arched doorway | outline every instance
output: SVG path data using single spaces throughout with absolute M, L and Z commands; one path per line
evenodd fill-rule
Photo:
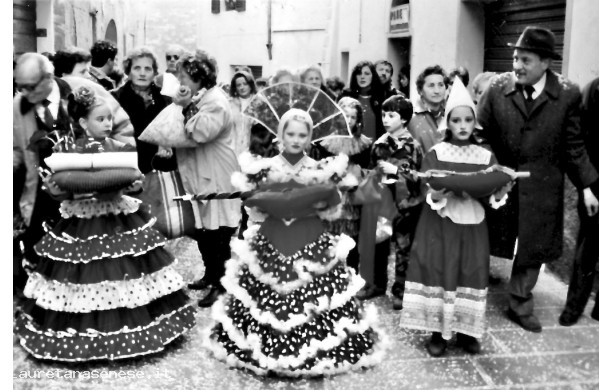
M 105 40 L 109 41 L 115 44 L 116 46 L 117 42 L 117 29 L 114 20 L 111 20 L 108 24 L 105 35 Z

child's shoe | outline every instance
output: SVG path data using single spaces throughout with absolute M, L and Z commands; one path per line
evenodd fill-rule
M 442 338 L 441 333 L 437 332 L 432 332 L 432 336 L 427 345 L 427 351 L 431 356 L 436 357 L 442 356 L 445 352 L 447 347 L 447 341 Z
M 467 352 L 471 354 L 475 354 L 479 353 L 481 349 L 479 341 L 475 338 L 471 336 L 460 333 L 457 333 L 457 340 L 456 345 L 461 347 Z

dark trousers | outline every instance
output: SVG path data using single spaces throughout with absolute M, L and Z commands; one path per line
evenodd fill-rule
M 517 266 L 518 263 L 515 259 L 513 266 L 508 289 L 510 294 L 509 299 L 509 303 L 510 309 L 520 316 L 533 314 L 534 302 L 532 291 L 536 284 L 539 276 L 541 265 Z
M 359 243 L 358 238 L 358 233 L 357 235 L 352 237 L 355 242 L 355 247 L 352 248 L 349 252 L 347 256 L 346 262 L 348 266 L 354 269 L 356 274 L 359 274 L 359 263 L 360 259 L 358 247 Z
M 581 193 L 578 206 L 578 213 L 580 221 L 579 233 L 577 238 L 572 277 L 569 285 L 565 310 L 575 316 L 580 316 L 584 310 L 592 290 L 599 256 L 599 239 L 598 235 L 599 231 L 599 214 L 589 217 L 584 207 Z M 597 291 L 595 307 L 593 311 L 593 317 L 598 318 L 598 299 L 599 295 Z
M 379 288 L 386 288 L 388 280 L 387 272 L 388 258 L 390 254 L 392 240 L 395 245 L 395 278 L 391 290 L 392 294 L 400 299 L 403 295 L 407 271 L 409 263 L 410 252 L 422 206 L 423 205 L 419 205 L 405 209 L 399 211 L 398 215 L 393 219 L 392 224 L 393 231 L 391 238 L 376 244 L 374 259 L 374 285 Z
M 205 280 L 214 286 L 221 287 L 220 281 L 225 272 L 225 263 L 231 256 L 230 241 L 236 229 L 232 227 L 220 227 L 219 229 L 213 230 L 199 230 L 192 236 L 196 241 L 204 263 L 205 269 Z

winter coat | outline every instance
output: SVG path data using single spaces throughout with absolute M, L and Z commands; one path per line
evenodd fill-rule
M 580 111 L 581 95 L 577 85 L 549 70 L 544 89 L 534 101 L 531 111 L 527 111 L 525 99 L 516 86 L 514 73 L 509 72 L 496 76 L 483 96 L 478 106 L 478 120 L 483 128 L 482 135 L 490 144 L 500 164 L 519 171 L 531 172 L 530 178 L 519 179 L 511 192 L 509 204 L 498 213 L 494 212 L 489 215 L 491 254 L 512 258 L 516 237 L 518 237 L 518 249 L 516 257 L 519 266 L 532 266 L 557 259 L 562 253 L 563 225 L 564 173 L 580 191 L 596 181 L 598 176 L 587 155 L 580 128 Z
M 198 143 L 197 147 L 177 148 L 176 153 L 178 167 L 186 193 L 191 194 L 201 194 L 235 192 L 230 180 L 232 173 L 240 170 L 236 155 L 232 147 L 232 132 L 233 124 L 230 104 L 224 92 L 218 86 L 195 95 L 194 100 L 197 112 L 186 121 L 185 130 L 189 137 Z M 237 227 L 241 216 L 240 207 L 241 199 L 208 201 L 199 207 L 202 224 L 205 229 L 215 230 L 222 226 L 231 227 Z
M 136 147 L 138 155 L 138 165 L 141 172 L 145 174 L 155 169 L 167 171 L 176 169 L 175 156 L 169 159 L 156 158 L 155 157 L 159 147 L 156 145 L 138 140 L 138 138 L 146 128 L 153 120 L 167 105 L 171 103 L 171 98 L 161 95 L 161 89 L 156 85 L 152 83 L 151 88 L 152 102 L 147 108 L 142 97 L 133 90 L 131 80 L 124 85 L 111 93 L 129 116 L 134 129 L 134 135 L 136 139 Z M 155 158 L 155 164 L 152 163 Z

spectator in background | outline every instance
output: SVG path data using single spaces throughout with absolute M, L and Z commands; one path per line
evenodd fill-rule
M 408 126 L 410 132 L 418 141 L 426 154 L 431 148 L 442 140 L 443 134 L 438 131 L 439 124 L 444 118 L 444 106 L 446 99 L 446 94 L 448 87 L 448 78 L 443 68 L 438 65 L 428 67 L 420 73 L 416 81 L 417 90 L 419 97 L 411 100 L 414 108 L 414 114 Z
M 384 94 L 383 101 L 394 95 L 404 95 L 399 91 L 392 85 L 393 67 L 389 61 L 385 60 L 380 60 L 375 63 L 376 73 L 377 73 L 383 88 Z
M 578 208 L 578 213 L 580 220 L 580 226 L 576 246 L 573 271 L 567 295 L 567 299 L 564 310 L 559 318 L 559 323 L 564 326 L 574 325 L 582 314 L 591 294 L 596 273 L 597 264 L 599 260 L 599 213 L 589 216 L 584 203 L 584 195 L 581 191 L 579 195 Z M 599 167 L 599 77 L 585 86 L 583 93 L 582 104 L 581 128 L 589 158 L 597 171 Z M 597 291 L 594 307 L 590 315 L 594 319 L 599 320 L 599 292 Z M 598 181 L 591 186 L 594 195 L 598 198 L 599 194 L 599 183 Z
M 495 74 L 494 72 L 484 72 L 479 74 L 474 78 L 472 87 L 473 89 L 473 93 L 475 104 L 477 105 L 481 97 L 490 84 L 491 80 Z
M 338 97 L 342 92 L 345 86 L 345 84 L 340 77 L 336 76 L 335 76 L 328 78 L 326 81 L 326 86 L 328 90 L 328 93 L 332 96 L 334 100 L 338 100 Z
M 250 139 L 250 130 L 253 123 L 251 119 L 246 117 L 241 114 L 244 109 L 247 105 L 250 99 L 256 92 L 255 82 L 253 76 L 250 72 L 242 71 L 237 71 L 234 75 L 229 85 L 229 89 L 230 103 L 232 110 L 233 129 L 232 136 L 232 142 L 233 148 L 237 156 L 249 149 Z
M 261 78 L 256 79 L 255 83 L 257 90 L 258 91 L 268 86 L 268 78 L 263 77 L 259 77 Z
M 407 97 L 411 96 L 410 95 L 410 65 L 406 65 L 401 67 L 400 70 L 398 74 L 398 79 L 399 91 L 405 95 Z
M 104 87 L 107 90 L 112 90 L 116 88 L 116 83 L 109 76 L 116 66 L 116 58 L 118 51 L 117 47 L 112 42 L 101 40 L 94 43 L 90 50 L 91 52 L 91 61 L 90 74 L 93 80 Z
M 178 73 L 177 64 L 180 57 L 185 53 L 185 49 L 181 46 L 176 44 L 171 44 L 166 51 L 165 58 L 167 67 L 165 73 L 157 75 L 154 80 L 155 84 L 161 88 L 163 85 L 164 74 L 171 74 L 176 77 L 178 77 Z
M 54 56 L 53 62 L 55 69 L 54 73 L 56 77 L 73 76 L 82 77 L 91 79 L 90 73 L 89 71 L 92 57 L 89 52 L 79 48 L 74 48 L 67 50 L 58 50 Z
M 285 68 L 281 68 L 276 71 L 276 72 L 272 77 L 270 80 L 270 85 L 273 85 L 286 82 L 298 82 L 298 77 L 292 72 L 289 69 Z
M 312 65 L 303 70 L 300 74 L 300 82 L 306 84 L 311 85 L 319 89 L 324 92 L 333 100 L 333 95 L 329 92 L 327 88 L 324 84 L 324 79 L 320 66 Z
M 156 145 L 137 140 L 139 136 L 156 116 L 171 102 L 171 98 L 161 95 L 161 88 L 154 84 L 153 80 L 158 71 L 158 63 L 156 57 L 152 51 L 144 46 L 130 51 L 124 61 L 124 68 L 129 80 L 123 86 L 112 92 L 113 96 L 129 116 L 134 128 L 134 135 L 136 139 L 136 147 L 138 155 L 138 166 L 143 175 L 154 169 L 168 171 L 176 169 L 176 161 L 174 155 L 162 150 Z
M 369 61 L 360 61 L 353 69 L 351 74 L 349 88 L 344 90 L 338 98 L 338 100 L 346 96 L 352 97 L 360 102 L 363 108 L 364 126 L 363 134 L 371 139 L 376 140 L 385 133 L 382 121 L 381 105 L 384 100 L 384 91 L 380 79 L 377 75 L 375 66 Z
M 469 71 L 464 67 L 462 66 L 458 66 L 460 67 L 455 68 L 450 71 L 448 76 L 449 78 L 449 87 L 452 86 L 455 76 L 458 76 L 462 82 L 465 87 L 467 88 L 470 79 L 469 75 Z M 450 92 L 450 87 L 449 90 Z

